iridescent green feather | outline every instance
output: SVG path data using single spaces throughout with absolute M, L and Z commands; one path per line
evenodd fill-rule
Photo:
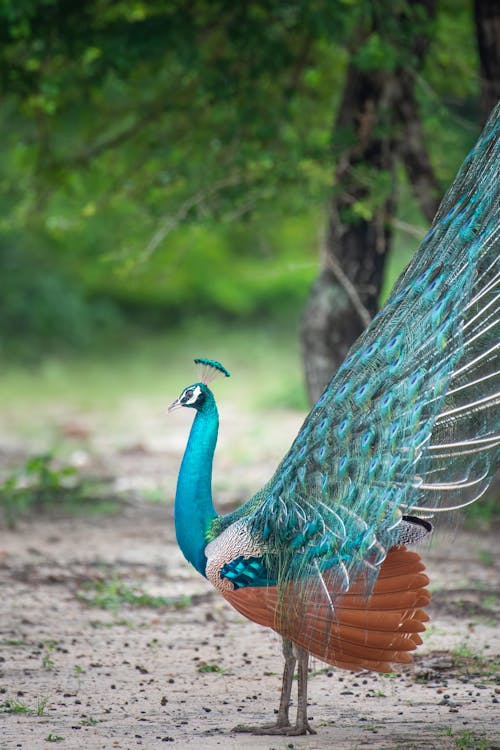
M 213 519 L 209 534 L 212 539 L 238 518 L 246 517 L 252 533 L 264 543 L 266 568 L 279 583 L 302 580 L 311 599 L 322 594 L 322 573 L 327 569 L 337 573 L 339 591 L 363 571 L 372 582 L 389 548 L 397 542 L 401 514 L 474 501 L 487 487 L 499 461 L 499 242 L 499 194 L 498 183 L 500 112 L 499 104 L 442 203 L 432 227 L 410 265 L 395 285 L 388 302 L 357 342 L 304 423 L 294 443 L 268 484 L 235 513 Z

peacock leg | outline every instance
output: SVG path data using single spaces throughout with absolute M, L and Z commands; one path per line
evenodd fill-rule
M 286 727 L 290 726 L 289 715 L 289 710 L 291 698 L 291 692 L 295 670 L 296 658 L 292 642 L 288 639 L 283 637 L 282 642 L 282 649 L 285 662 L 284 667 L 282 681 L 282 687 L 276 727 Z
M 290 640 L 283 638 L 282 645 L 285 662 L 282 681 L 282 688 L 277 719 L 275 724 L 260 726 L 237 725 L 233 731 L 250 733 L 258 735 L 283 735 L 292 736 L 310 733 L 315 734 L 314 730 L 309 725 L 307 719 L 307 686 L 308 664 L 308 653 L 303 649 L 293 645 Z M 289 712 L 291 692 L 297 658 L 299 663 L 298 672 L 298 698 L 297 721 L 294 726 L 290 726 Z
M 298 691 L 296 729 L 296 734 L 316 734 L 309 724 L 307 716 L 307 691 L 309 654 L 301 647 L 295 646 L 298 663 Z

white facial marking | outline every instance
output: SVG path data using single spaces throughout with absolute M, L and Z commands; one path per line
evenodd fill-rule
M 201 392 L 201 388 L 198 386 L 194 387 L 196 388 L 189 388 L 186 390 L 192 390 L 192 394 L 190 398 L 186 400 L 183 399 L 183 404 L 186 406 L 195 404 Z

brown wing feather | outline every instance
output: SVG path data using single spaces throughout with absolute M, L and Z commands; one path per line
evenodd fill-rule
M 276 587 L 247 587 L 224 592 L 226 599 L 241 613 L 257 623 L 272 628 L 326 662 L 348 669 L 367 669 L 384 672 L 391 671 L 393 663 L 408 663 L 412 661 L 411 653 L 422 641 L 418 633 L 424 631 L 428 616 L 422 608 L 428 604 L 431 595 L 425 588 L 429 581 L 419 555 L 400 546 L 391 550 L 381 567 L 375 584 L 370 594 L 366 594 L 366 580 L 355 580 L 347 593 L 337 595 L 333 587 L 336 579 L 334 575 L 324 574 L 324 581 L 333 603 L 333 611 L 326 595 L 318 601 L 316 596 L 313 602 L 299 586 L 289 585 L 285 591 L 279 592 Z

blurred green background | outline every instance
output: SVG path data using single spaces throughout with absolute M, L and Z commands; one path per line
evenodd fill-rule
M 0 344 L 4 360 L 20 359 L 33 366 L 51 353 L 85 356 L 112 342 L 129 348 L 152 334 L 186 332 L 195 320 L 245 328 L 247 334 L 264 321 L 288 336 L 294 329 L 317 266 L 318 233 L 324 226 L 333 172 L 332 127 L 354 38 L 377 3 L 348 0 L 333 2 L 132 2 L 37 0 L 3 0 L 1 14 L 2 106 L 0 116 Z M 471 2 L 441 0 L 417 93 L 433 165 L 444 190 L 478 133 L 479 72 Z M 356 52 L 360 66 L 383 69 L 396 63 L 391 41 L 372 33 Z M 419 244 L 414 233 L 396 232 L 393 257 L 388 269 L 387 288 Z M 424 225 L 402 178 L 396 218 L 415 228 Z M 305 50 L 298 62 L 297 48 Z
M 297 334 L 301 312 L 318 265 L 319 236 L 324 231 L 335 166 L 332 132 L 350 60 L 364 70 L 389 70 L 398 64 L 407 29 L 396 25 L 390 13 L 404 9 L 407 3 L 360 0 L 269 2 L 94 0 L 3 0 L 0 6 L 0 46 L 2 105 L 0 112 L 0 327 L 2 444 L 6 453 L 12 442 L 39 440 L 39 445 L 55 445 L 53 430 L 63 404 L 71 411 L 118 409 L 124 394 L 148 394 L 167 404 L 192 375 L 192 356 L 216 356 L 237 373 L 240 384 L 231 394 L 249 409 L 306 409 Z M 416 82 L 416 92 L 433 167 L 444 192 L 480 130 L 480 76 L 472 0 L 439 0 L 435 21 L 427 29 L 429 45 L 424 67 Z M 426 228 L 401 169 L 394 237 L 382 297 L 410 258 Z M 387 36 L 366 32 L 367 20 L 375 13 L 387 15 Z M 355 210 L 370 217 L 369 198 Z

